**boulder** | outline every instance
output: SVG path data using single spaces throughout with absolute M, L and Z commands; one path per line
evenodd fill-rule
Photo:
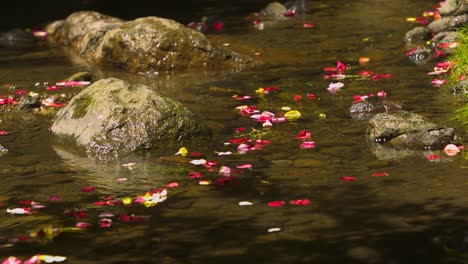
M 127 22 L 95 12 L 83 11 L 71 14 L 67 19 L 51 23 L 46 29 L 53 40 L 66 45 L 70 45 L 78 51 L 81 56 L 94 63 L 122 68 L 131 72 L 140 73 L 164 71 L 196 69 L 208 67 L 232 67 L 240 69 L 250 64 L 254 61 L 250 58 L 231 51 L 223 47 L 213 45 L 203 34 L 172 20 L 155 17 L 144 17 Z
M 367 130 L 367 136 L 370 141 L 374 143 L 389 145 L 396 148 L 402 149 L 406 148 L 411 149 L 440 149 L 454 140 L 455 133 L 453 128 L 440 128 L 435 124 L 429 121 L 424 117 L 416 114 L 401 110 L 385 113 L 380 113 L 371 118 Z
M 85 149 L 88 156 L 93 159 L 106 160 L 118 158 L 135 151 L 161 147 L 161 145 L 168 145 L 186 141 L 193 138 L 207 136 L 209 132 L 205 125 L 192 113 L 178 102 L 160 95 L 149 87 L 144 85 L 131 84 L 116 78 L 109 78 L 100 80 L 86 88 L 72 99 L 69 104 L 58 112 L 51 128 L 53 133 L 63 139 L 72 139 L 79 146 Z

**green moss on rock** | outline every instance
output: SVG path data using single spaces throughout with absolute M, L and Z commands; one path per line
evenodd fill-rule
M 74 119 L 78 119 L 83 117 L 87 114 L 87 110 L 88 106 L 92 103 L 92 99 L 90 97 L 86 96 L 82 96 L 82 97 L 77 98 L 74 105 L 75 108 L 74 109 L 72 117 Z

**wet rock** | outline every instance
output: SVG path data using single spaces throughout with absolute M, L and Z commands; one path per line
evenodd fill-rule
M 285 6 L 278 2 L 273 2 L 268 4 L 265 8 L 260 11 L 260 15 L 263 19 L 274 20 L 283 20 L 287 18 L 284 15 L 288 10 Z
M 253 63 L 251 58 L 214 45 L 201 33 L 190 29 L 179 23 L 172 20 L 155 17 L 146 17 L 127 22 L 95 12 L 82 11 L 71 14 L 67 19 L 50 24 L 47 28 L 49 35 L 59 43 L 70 44 L 86 59 L 95 63 L 122 68 L 132 72 L 144 73 L 149 72 L 196 69 L 208 67 L 224 67 L 240 69 Z
M 1 145 L 0 146 L 0 157 L 1 157 L 7 153 L 8 151 L 8 149 L 7 149 Z
M 14 29 L 8 32 L 0 33 L 0 48 L 13 49 L 28 49 L 32 48 L 36 46 L 37 38 L 30 32 L 19 29 Z
M 453 43 L 458 41 L 459 39 L 458 33 L 453 31 L 449 31 L 445 32 L 440 32 L 434 36 L 431 40 L 431 43 L 433 47 L 437 47 L 441 44 L 446 43 Z M 452 48 L 446 48 L 445 47 L 444 52 L 453 53 L 454 49 Z
M 16 106 L 17 106 L 18 109 L 30 109 L 37 108 L 41 106 L 41 102 L 39 94 L 35 93 L 29 93 L 28 95 L 21 97 L 21 98 Z
M 456 15 L 463 14 L 468 12 L 468 1 L 464 0 L 447 0 L 442 2 L 439 9 L 439 13 L 443 16 Z
M 207 136 L 209 132 L 203 123 L 192 113 L 176 101 L 162 96 L 144 85 L 136 85 L 114 78 L 109 78 L 98 81 L 86 88 L 72 99 L 69 104 L 58 112 L 51 129 L 53 133 L 66 140 L 71 138 L 79 146 L 84 148 L 90 158 L 105 160 L 118 158 L 135 151 L 156 148 L 195 138 Z
M 382 100 L 379 98 L 375 98 L 371 97 L 366 100 L 361 101 L 352 104 L 349 110 L 352 118 L 354 119 L 361 120 L 369 118 L 373 115 L 378 113 L 389 112 L 387 111 L 398 110 L 402 108 L 398 103 L 386 100 Z
M 468 23 L 468 14 L 462 14 L 464 15 L 460 15 L 451 17 L 444 17 L 440 19 L 434 21 L 430 23 L 427 27 L 430 31 L 434 33 L 438 33 L 444 31 L 449 31 L 453 30 L 458 27 Z
M 426 27 L 416 27 L 406 33 L 404 37 L 404 41 L 408 43 L 415 42 L 421 42 L 425 40 L 427 38 L 429 31 Z
M 87 81 L 91 82 L 93 79 L 93 78 L 92 74 L 86 71 L 82 72 L 78 72 L 64 79 L 64 81 Z
M 409 54 L 408 59 L 412 62 L 419 65 L 427 63 L 428 61 L 432 59 L 432 51 L 429 49 L 425 47 L 418 46 L 416 49 Z
M 422 116 L 405 111 L 400 110 L 387 113 L 380 113 L 371 118 L 367 131 L 367 136 L 370 142 L 388 145 L 400 149 L 440 149 L 453 141 L 455 134 L 453 128 L 440 128 L 435 124 L 429 121 Z
M 452 90 L 453 94 L 457 95 L 466 96 L 468 95 L 468 80 L 464 80 L 462 81 L 461 81 L 452 86 Z

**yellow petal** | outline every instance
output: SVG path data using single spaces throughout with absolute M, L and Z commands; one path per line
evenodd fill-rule
M 416 20 L 417 19 L 413 17 L 410 17 L 406 18 L 406 21 L 409 22 L 415 22 Z
M 293 121 L 297 120 L 301 117 L 301 113 L 299 111 L 295 110 L 292 110 L 287 112 L 283 115 L 289 120 L 287 121 Z
M 199 185 L 210 185 L 211 184 L 211 180 L 201 180 L 197 183 L 199 183 Z
M 124 205 L 128 205 L 132 203 L 132 198 L 128 197 L 126 197 L 122 199 L 122 201 Z
M 260 88 L 255 91 L 255 92 L 259 94 L 263 94 L 264 93 L 264 89 L 262 88 Z
M 67 258 L 68 257 L 58 256 L 44 255 L 40 255 L 39 258 L 42 261 L 46 262 L 46 263 L 61 262 L 65 261 Z

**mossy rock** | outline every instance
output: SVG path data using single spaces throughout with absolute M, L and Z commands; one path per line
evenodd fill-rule
M 79 146 L 83 147 L 91 158 L 105 160 L 120 157 L 135 151 L 156 148 L 162 144 L 173 144 L 195 138 L 208 136 L 209 131 L 202 121 L 179 103 L 169 98 L 163 96 L 146 86 L 133 84 L 113 78 L 98 81 L 86 88 L 72 99 L 69 104 L 58 112 L 51 129 L 53 133 L 66 139 L 72 138 Z

